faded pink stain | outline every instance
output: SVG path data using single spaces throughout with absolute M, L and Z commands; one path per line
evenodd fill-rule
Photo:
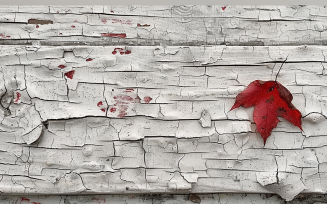
M 135 103 L 140 103 L 140 101 L 139 97 L 134 98 L 130 96 L 126 95 L 117 95 L 119 96 L 114 96 L 115 104 L 113 105 L 117 107 L 114 108 L 118 108 L 116 110 L 112 109 L 109 111 L 114 110 L 114 111 L 118 110 L 118 117 L 122 117 L 121 118 L 127 115 L 127 111 L 129 107 L 130 104 Z
M 221 7 L 223 11 L 224 9 L 225 11 L 226 7 Z
M 29 202 L 31 200 L 25 197 L 21 197 L 21 201 L 25 201 Z
M 73 77 L 75 70 L 71 70 L 73 71 L 70 71 L 66 73 L 65 74 L 66 77 L 72 79 L 73 79 Z
M 131 21 L 129 20 L 125 21 L 118 19 L 111 19 L 112 23 L 119 23 L 123 24 L 132 25 Z
M 147 96 L 145 98 L 144 96 L 144 101 L 145 103 L 149 103 L 152 99 L 151 97 Z
M 126 33 L 101 33 L 101 36 L 106 37 L 113 37 L 122 38 L 126 38 Z
M 16 101 L 15 99 L 14 103 L 17 103 L 20 99 L 21 94 L 18 92 L 16 92 Z
M 105 199 L 97 198 L 93 197 L 95 198 L 92 198 L 92 201 L 96 201 L 100 204 L 101 202 L 106 203 L 106 200 Z
M 88 58 L 88 59 L 85 60 L 87 61 L 92 61 L 93 59 L 92 58 Z
M 123 92 L 131 92 L 135 90 L 131 88 L 132 89 L 127 89 Z
M 58 68 L 62 68 L 60 69 L 67 67 L 64 65 L 59 65 Z
M 101 22 L 105 24 L 107 23 L 107 20 L 106 19 L 102 19 Z
M 74 22 L 79 22 L 76 20 L 74 20 Z
M 115 55 L 118 51 L 121 55 L 125 54 L 129 54 L 132 52 L 130 50 L 126 50 L 122 48 L 115 48 L 113 52 L 111 53 Z
M 0 37 L 3 38 L 10 38 L 10 36 L 6 36 L 2 34 L 0 34 Z

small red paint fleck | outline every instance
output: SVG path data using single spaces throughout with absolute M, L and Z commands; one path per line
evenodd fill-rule
M 18 92 L 16 92 L 16 101 L 15 99 L 14 103 L 17 103 L 20 99 L 21 94 Z
M 135 98 L 136 102 L 140 102 L 141 98 L 138 96 L 136 97 Z
M 63 65 L 59 65 L 58 68 L 65 68 L 67 66 Z
M 73 79 L 73 77 L 75 70 L 72 70 L 72 71 L 65 73 L 65 76 L 68 78 Z
M 114 13 L 114 11 L 112 10 L 109 12 Z
M 124 33 L 101 33 L 101 36 L 106 37 L 115 37 L 122 38 L 126 38 L 126 34 Z
M 32 202 L 32 204 L 40 204 L 42 203 L 36 202 Z
M 130 50 L 126 50 L 122 48 L 115 48 L 113 52 L 112 53 L 112 54 L 116 54 L 118 50 L 121 55 L 125 54 L 129 54 L 132 52 Z
M 61 33 L 59 33 L 59 35 L 64 35 Z
M 75 26 L 73 25 L 70 27 L 75 28 Z
M 101 109 L 101 111 L 105 112 L 105 109 Z
M 0 34 L 0 37 L 3 38 L 9 38 L 11 36 L 6 36 L 2 34 Z
M 39 25 L 36 25 L 36 28 L 39 28 Z
M 98 108 L 99 107 L 103 105 L 102 101 L 101 101 L 97 103 Z
M 74 20 L 74 22 L 79 22 L 76 20 Z
M 222 7 L 222 10 L 225 10 L 226 8 L 227 7 Z
M 125 89 L 127 90 L 123 92 L 130 92 L 135 90 L 131 88 L 129 89 Z
M 151 25 L 145 24 L 141 25 L 140 23 L 137 23 L 137 27 L 149 27 Z
M 144 96 L 144 101 L 145 103 L 149 103 L 152 99 L 151 97 L 147 96 L 145 98 Z
M 101 22 L 105 24 L 106 22 L 107 24 L 107 20 L 106 19 L 102 19 Z
M 110 112 L 114 113 L 114 111 L 115 113 L 117 109 L 114 107 L 110 109 Z
M 21 197 L 21 201 L 28 201 L 29 202 L 31 200 L 25 197 Z
M 88 59 L 85 60 L 87 61 L 92 61 L 93 59 L 92 58 L 88 58 Z

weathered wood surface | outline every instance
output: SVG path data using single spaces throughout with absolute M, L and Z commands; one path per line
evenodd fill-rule
M 285 45 L 314 44 L 326 45 L 327 8 L 323 6 L 226 6 L 220 5 L 204 6 L 146 6 L 141 6 L 1 6 L 0 11 L 0 38 L 2 44 L 29 44 L 35 40 L 39 40 L 42 45 L 160 45 L 187 45 L 191 46 L 198 45 Z M 123 34 L 124 38 L 110 38 L 114 34 Z
M 2 37 L 0 49 L 0 94 L 1 98 L 0 113 L 1 120 L 0 129 L 0 192 L 7 194 L 75 194 L 102 193 L 107 194 L 130 193 L 207 193 L 216 192 L 257 193 L 277 193 L 288 201 L 300 193 L 327 193 L 326 141 L 327 81 L 325 70 L 327 50 L 323 43 L 327 15 L 323 6 L 269 6 L 264 7 L 242 6 L 194 6 L 188 7 L 128 6 L 116 7 L 104 6 L 78 7 L 42 6 L 36 7 L 20 6 L 0 7 Z M 282 119 L 267 141 L 265 146 L 253 123 L 252 108 L 229 111 L 237 94 L 253 80 L 274 80 L 281 63 L 288 57 L 277 79 L 293 93 L 293 103 L 303 114 L 303 132 Z M 314 45 L 289 46 L 300 42 Z M 229 46 L 245 44 L 270 46 Z
M 1 158 L 2 179 L 0 185 L 2 193 L 57 194 L 82 192 L 86 193 L 197 192 L 240 192 L 263 193 L 276 192 L 288 199 L 303 191 L 322 193 L 326 191 L 325 181 L 326 175 L 325 159 L 326 105 L 326 76 L 324 72 L 326 47 L 317 46 L 283 47 L 231 47 L 225 46 L 197 47 L 156 47 L 148 46 L 118 47 L 114 46 L 102 47 L 47 47 L 1 46 L 2 91 Z M 278 78 L 294 95 L 294 104 L 304 114 L 303 125 L 304 133 L 284 120 L 275 128 L 265 147 L 252 122 L 252 109 L 239 109 L 228 113 L 236 96 L 247 84 L 256 79 L 267 80 L 273 79 L 286 55 L 288 59 Z M 123 48 L 124 54 L 114 52 Z
M 62 196 L 54 195 L 45 195 L 41 196 L 29 195 L 4 195 L 0 196 L 0 204 L 103 204 L 107 203 L 122 204 L 174 204 L 178 203 L 189 204 L 199 203 L 212 204 L 228 204 L 232 203 L 255 204 L 267 203 L 268 204 L 303 204 L 322 203 L 327 199 L 325 195 L 300 195 L 292 201 L 287 202 L 277 195 L 265 194 L 225 194 L 221 193 L 219 194 L 192 194 L 188 195 L 174 194 L 175 195 L 169 194 L 164 195 L 160 194 L 149 194 L 137 195 L 133 194 L 119 195 L 60 195 Z

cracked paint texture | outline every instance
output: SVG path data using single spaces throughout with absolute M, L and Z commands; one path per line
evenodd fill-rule
M 324 181 L 327 177 L 326 141 L 327 107 L 327 80 L 325 71 L 327 48 L 323 45 L 326 19 L 325 8 L 320 6 L 242 6 L 176 6 L 95 6 L 87 7 L 35 6 L 9 6 L 0 8 L 5 17 L 0 17 L 1 26 L 0 67 L 0 192 L 4 194 L 91 194 L 172 193 L 176 194 L 221 192 L 236 193 L 276 193 L 286 200 L 291 200 L 300 193 L 327 193 L 327 185 Z M 287 56 L 287 60 L 278 76 L 278 81 L 290 90 L 294 97 L 293 104 L 302 112 L 303 133 L 282 118 L 263 147 L 262 138 L 257 134 L 252 114 L 253 108 L 242 108 L 229 112 L 235 98 L 253 80 L 274 80 L 280 66 Z M 285 46 L 296 44 L 299 40 L 309 45 Z M 270 34 L 273 26 L 276 33 Z M 137 46 L 144 41 L 144 46 Z
M 288 201 L 301 192 L 325 193 L 327 188 L 320 180 L 326 176 L 324 138 L 326 121 L 324 59 L 326 48 L 321 46 L 235 47 L 221 46 L 199 47 L 163 47 L 157 46 L 129 47 L 130 55 L 112 55 L 113 46 L 98 47 L 94 46 L 85 47 L 73 46 L 50 47 L 42 46 L 30 51 L 23 46 L 1 46 L 1 78 L 1 169 L 2 175 L 0 186 L 3 193 L 53 194 L 72 193 L 184 193 L 228 192 L 277 193 Z M 303 114 L 303 133 L 282 118 L 264 147 L 262 138 L 257 134 L 250 109 L 241 108 L 232 112 L 228 112 L 236 95 L 255 79 L 270 80 L 274 78 L 281 63 L 288 54 L 288 59 L 277 79 L 293 93 L 294 103 Z M 73 70 L 75 75 L 71 78 L 64 74 Z

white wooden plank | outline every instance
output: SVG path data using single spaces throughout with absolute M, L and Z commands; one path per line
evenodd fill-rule
M 0 134 L 1 192 L 7 194 L 81 194 L 158 193 L 197 193 L 220 192 L 275 193 L 290 201 L 299 193 L 326 193 L 325 177 L 326 172 L 325 145 L 327 108 L 326 97 L 325 47 L 326 9 L 322 6 L 231 6 L 225 5 L 201 6 L 8 6 L 0 8 L 0 67 Z M 253 80 L 274 80 L 277 73 L 279 81 L 293 93 L 293 103 L 303 115 L 303 133 L 283 118 L 265 144 L 256 130 L 252 114 L 253 108 L 241 108 L 229 111 L 237 95 Z M 34 196 L 16 202 L 29 203 L 42 196 Z M 104 202 L 111 196 L 104 196 L 95 201 Z M 287 58 L 286 62 L 279 73 L 280 64 Z M 229 202 L 218 195 L 220 203 Z M 241 199 L 234 195 L 234 201 Z

